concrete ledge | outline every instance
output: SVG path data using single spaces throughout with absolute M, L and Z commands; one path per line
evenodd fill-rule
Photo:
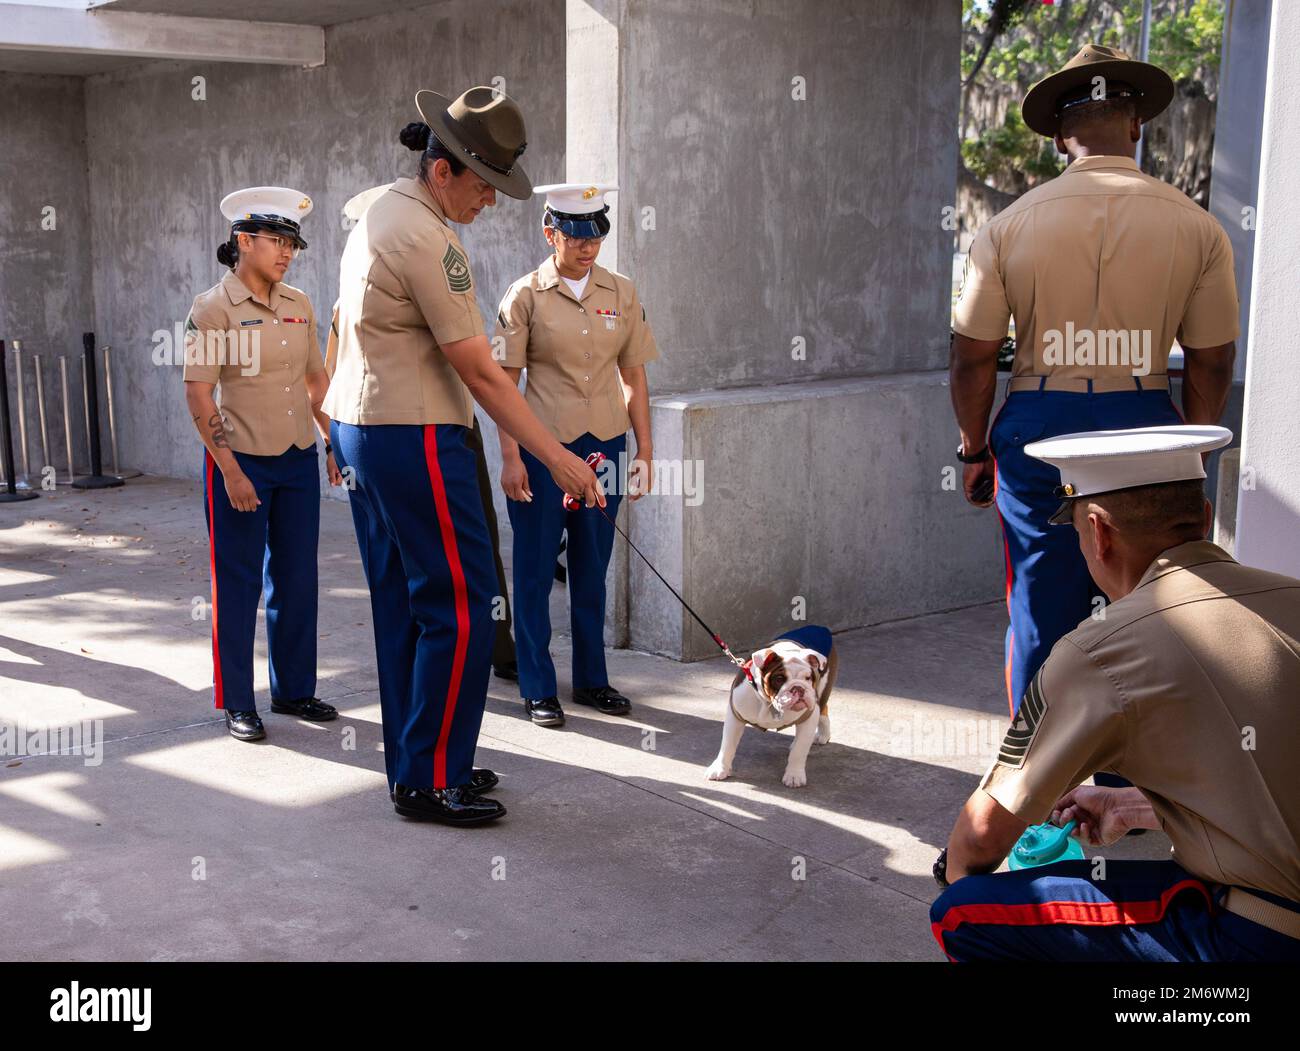
M 9 50 L 160 59 L 177 59 L 195 62 L 220 61 L 314 67 L 325 63 L 324 30 L 319 26 L 110 10 L 85 10 L 30 4 L 6 4 L 0 31 L 0 52 Z
M 732 648 L 748 648 L 803 620 L 840 630 L 997 599 L 1005 580 L 997 516 L 970 507 L 961 496 L 946 372 L 938 371 L 660 396 L 652 401 L 657 477 L 687 482 L 675 492 L 657 493 L 628 508 L 632 539 Z M 717 647 L 635 555 L 628 562 L 628 627 L 632 647 L 688 660 L 711 656 Z

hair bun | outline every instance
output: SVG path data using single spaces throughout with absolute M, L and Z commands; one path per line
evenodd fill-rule
M 231 243 L 228 241 L 220 243 L 216 253 L 219 263 L 229 268 L 234 269 L 237 259 L 235 253 L 233 252 Z
M 432 129 L 424 122 L 413 122 L 406 125 L 399 134 L 399 141 L 411 151 L 425 151 L 429 143 Z

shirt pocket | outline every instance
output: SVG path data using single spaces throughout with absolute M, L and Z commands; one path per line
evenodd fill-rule
M 280 324 L 269 326 L 274 342 L 272 358 L 278 356 L 274 367 L 281 370 L 287 362 L 289 374 L 294 381 L 302 380 L 307 370 L 308 352 L 314 349 L 314 327 L 305 311 L 293 311 L 278 319 Z
M 550 365 L 558 363 L 564 356 L 567 348 L 570 352 L 575 344 L 582 339 L 579 334 L 582 327 L 579 323 L 583 316 L 575 307 L 570 310 L 559 311 L 555 310 L 535 311 L 529 327 L 527 354 L 528 364 Z
M 592 315 L 594 353 L 599 355 L 601 363 L 608 363 L 615 365 L 629 338 L 631 331 L 631 327 L 626 316 L 621 313 L 614 316 L 604 315 Z

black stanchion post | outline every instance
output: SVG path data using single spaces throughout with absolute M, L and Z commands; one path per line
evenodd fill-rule
M 99 429 L 98 400 L 94 332 L 83 333 L 84 360 L 89 420 L 89 449 L 91 474 L 77 479 L 71 484 L 78 489 L 94 489 L 116 487 L 124 484 L 120 477 L 102 474 L 102 458 Z
M 37 498 L 40 494 L 33 489 L 18 490 L 11 427 L 6 345 L 4 340 L 0 340 L 0 426 L 7 480 L 5 488 L 0 491 L 0 503 L 18 502 Z

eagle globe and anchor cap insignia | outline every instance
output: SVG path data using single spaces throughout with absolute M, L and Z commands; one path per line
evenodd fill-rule
M 463 253 L 453 244 L 449 243 L 441 262 L 447 279 L 449 290 L 454 293 L 467 293 L 471 288 L 472 283 L 468 262 Z

